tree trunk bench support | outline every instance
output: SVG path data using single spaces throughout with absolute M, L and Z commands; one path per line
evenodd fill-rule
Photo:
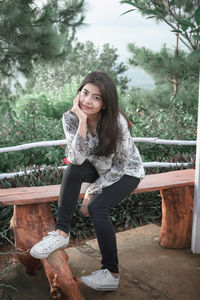
M 50 206 L 52 201 L 57 201 L 59 196 L 60 185 L 48 185 L 50 186 L 28 187 L 5 189 L 0 189 L 0 205 L 14 205 L 14 209 L 13 216 L 11 220 L 11 227 L 14 233 L 16 247 L 21 251 L 28 253 L 25 255 L 19 255 L 18 258 L 23 265 L 28 274 L 34 274 L 42 263 L 51 287 L 50 293 L 53 299 L 71 299 L 76 300 L 83 299 L 79 289 L 80 279 L 74 279 L 67 262 L 68 257 L 64 250 L 58 250 L 51 254 L 47 259 L 37 260 L 29 255 L 29 249 L 44 236 L 50 231 L 54 230 L 55 226 Z M 193 205 L 195 169 L 188 169 L 157 174 L 147 175 L 141 182 L 133 194 L 155 191 L 160 191 L 162 199 L 162 225 L 161 225 L 159 242 L 162 247 L 178 249 L 191 247 Z M 81 190 L 79 197 L 83 198 L 84 194 Z

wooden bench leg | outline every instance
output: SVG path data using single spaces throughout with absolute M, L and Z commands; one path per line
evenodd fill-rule
M 193 209 L 194 187 L 190 186 L 184 186 L 186 187 L 181 187 L 173 189 L 162 190 L 160 191 L 162 198 L 162 223 L 160 233 L 160 237 L 159 242 L 162 247 L 179 249 L 183 248 L 187 248 L 191 246 L 192 223 Z
M 69 300 L 69 299 L 78 300 L 82 300 L 83 298 L 80 292 L 79 285 L 80 287 L 80 280 L 73 278 L 73 276 L 67 262 L 68 257 L 64 250 L 58 250 L 53 253 L 46 259 L 38 260 L 29 255 L 29 251 L 31 247 L 50 231 L 55 230 L 55 225 L 51 211 L 50 203 L 40 203 L 36 204 L 31 204 L 14 206 L 14 211 L 11 223 L 11 227 L 14 232 L 16 247 L 22 252 L 28 252 L 24 255 L 18 255 L 18 258 L 25 267 L 26 272 L 33 275 L 41 264 L 44 266 L 45 272 L 50 284 L 51 290 L 50 292 L 52 299 Z

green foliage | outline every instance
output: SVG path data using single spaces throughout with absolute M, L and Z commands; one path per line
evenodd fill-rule
M 126 112 L 130 120 L 134 125 L 132 128 L 132 137 L 157 137 L 161 139 L 178 140 L 195 140 L 196 138 L 197 118 L 193 115 L 187 113 L 180 107 L 172 106 L 164 111 L 164 109 L 150 110 L 148 105 L 152 105 L 152 101 L 154 93 L 136 90 L 136 94 L 133 88 L 128 96 L 129 108 Z M 195 155 L 195 146 L 181 146 L 165 145 L 142 143 L 138 143 L 138 147 L 142 156 L 144 162 L 150 161 L 171 162 L 177 161 L 184 162 L 192 162 Z M 144 99 L 143 97 L 144 93 L 146 98 L 150 102 L 146 103 L 140 102 L 140 99 Z
M 51 64 L 40 61 L 35 65 L 34 71 L 33 75 L 31 79 L 28 83 L 27 88 L 30 92 L 30 89 L 43 89 L 46 91 L 50 91 L 52 88 L 58 92 L 61 89 L 75 77 L 78 83 L 79 84 L 86 75 L 90 72 L 94 70 L 100 70 L 105 72 L 109 74 L 120 88 L 123 93 L 127 88 L 128 78 L 122 74 L 127 70 L 127 66 L 123 63 L 118 62 L 118 56 L 116 48 L 112 47 L 108 44 L 103 45 L 102 49 L 95 47 L 94 42 L 88 41 L 84 43 L 77 42 L 73 45 L 71 50 L 61 62 L 51 63 Z
M 146 90 L 132 88 L 129 92 L 126 99 L 126 103 L 128 103 L 128 107 L 126 111 L 130 119 L 134 124 L 133 130 L 134 130 L 133 136 L 142 137 L 157 137 L 165 139 L 181 139 L 192 140 L 196 139 L 197 117 L 197 107 L 195 111 L 196 115 L 188 113 L 184 106 L 172 104 L 168 105 L 162 107 L 161 101 L 167 102 L 168 92 L 164 93 L 162 88 L 160 94 L 158 89 L 150 91 L 144 91 Z M 155 97 L 159 98 L 157 102 L 153 101 Z M 160 99 L 160 105 L 158 104 Z
M 0 188 L 6 189 L 7 188 L 13 188 L 26 186 L 28 187 L 32 186 L 36 186 L 53 185 L 60 184 L 62 179 L 63 174 L 63 170 L 64 169 L 55 167 L 49 166 L 38 170 L 34 169 L 32 170 L 34 171 L 29 174 L 27 173 L 23 176 L 18 176 L 18 175 L 13 178 L 7 179 L 7 178 L 0 180 Z
M 131 122 L 133 122 L 132 133 L 132 137 L 158 137 L 162 139 L 177 139 L 192 140 L 196 139 L 197 118 L 196 117 L 196 107 L 189 107 L 189 103 L 184 102 L 184 98 L 180 98 L 179 102 L 168 104 L 169 88 L 163 85 L 162 89 L 158 85 L 155 90 L 149 91 L 131 88 L 126 95 L 119 94 L 119 100 L 121 108 L 126 112 Z M 39 141 L 65 139 L 61 119 L 63 111 L 67 111 L 71 106 L 77 90 L 76 81 L 63 87 L 62 93 L 47 93 L 41 92 L 24 95 L 13 104 L 12 109 L 13 113 L 12 122 L 6 124 L 6 119 L 3 118 L 2 134 L 0 136 L 0 142 L 3 147 Z M 35 166 L 53 165 L 58 166 L 62 164 L 65 155 L 64 151 L 64 147 L 58 146 L 42 147 L 15 152 L 2 153 L 0 157 L 1 172 L 13 172 L 18 170 Z M 151 161 L 169 161 L 179 153 L 183 153 L 191 161 L 195 151 L 195 146 L 172 146 L 151 144 L 139 143 L 138 147 L 141 153 L 144 162 Z M 194 113 L 188 113 L 187 109 L 192 111 Z M 189 161 L 185 159 L 180 161 Z
M 41 89 L 35 90 L 31 93 L 26 93 L 17 99 L 13 106 L 13 110 L 14 110 L 18 119 L 22 119 L 27 118 L 27 120 L 33 117 L 34 118 L 41 116 L 48 118 L 56 119 L 60 120 L 63 113 L 71 108 L 78 88 L 78 81 L 76 78 L 72 78 L 70 82 L 67 81 L 59 90 L 54 86 L 55 82 L 51 82 L 48 91 L 45 91 L 45 87 L 41 85 Z
M 144 16 L 148 18 L 154 18 L 158 21 L 164 22 L 171 27 L 171 31 L 179 34 L 181 42 L 191 50 L 196 50 L 200 51 L 199 46 L 200 34 L 199 36 L 200 28 L 200 0 L 165 0 L 161 1 L 157 0 L 121 0 L 120 3 L 123 4 L 128 4 L 135 9 L 128 10 L 126 13 L 132 12 L 136 9 Z
M 75 28 L 83 23 L 84 15 L 84 0 L 61 1 L 55 0 L 49 1 L 44 4 L 36 4 L 33 0 L 29 1 L 19 0 L 6 0 L 0 2 L 0 14 L 1 18 L 0 31 L 0 74 L 4 76 L 18 76 L 18 72 L 29 73 L 32 68 L 32 62 L 40 58 L 47 60 L 50 60 L 54 58 L 59 58 L 67 52 L 74 37 Z
M 161 84 L 166 83 L 166 81 L 172 82 L 172 80 L 175 74 L 181 83 L 191 78 L 197 81 L 198 79 L 198 65 L 194 59 L 188 58 L 188 53 L 182 50 L 178 50 L 178 55 L 175 60 L 174 54 L 174 50 L 168 48 L 164 44 L 159 52 L 154 52 L 144 47 L 138 47 L 131 43 L 127 46 L 132 56 L 129 60 L 129 63 L 132 65 L 141 67 L 152 77 L 156 84 Z
M 149 193 L 140 195 L 133 195 L 127 198 L 116 207 L 113 210 L 111 214 L 111 218 L 117 228 L 122 230 L 136 227 L 154 222 L 156 220 L 161 220 L 161 198 L 158 192 Z
M 47 147 L 40 148 L 36 148 L 24 150 L 20 152 L 10 152 L 1 154 L 0 161 L 1 165 L 0 170 L 1 173 L 8 172 L 13 172 L 22 171 L 28 169 L 32 169 L 34 166 L 41 167 L 51 164 L 55 166 L 55 165 L 60 166 L 63 162 L 65 155 L 64 149 L 62 145 L 61 146 Z M 45 131 L 47 128 L 46 126 Z
M 129 61 L 131 65 L 142 67 L 154 80 L 155 84 L 155 89 L 151 91 L 146 91 L 138 90 L 134 91 L 139 98 L 142 104 L 145 108 L 146 111 L 152 112 L 161 108 L 169 112 L 175 116 L 177 112 L 181 114 L 177 119 L 181 119 L 183 113 L 195 117 L 197 113 L 198 91 L 198 75 L 199 77 L 198 65 L 193 58 L 189 58 L 186 52 L 179 50 L 178 55 L 175 60 L 174 55 L 170 49 L 167 49 L 165 44 L 159 52 L 154 52 L 143 47 L 141 48 L 137 47 L 133 44 L 129 44 L 129 50 L 133 56 Z M 174 78 L 176 78 L 176 87 L 177 91 L 174 94 Z M 132 97 L 136 98 L 136 95 Z
M 35 119 L 33 115 L 33 117 L 16 120 L 13 125 L 13 127 L 10 123 L 10 127 L 4 130 L 1 135 L 0 138 L 1 145 L 5 147 L 15 145 L 24 144 L 24 142 L 28 143 L 45 140 L 63 139 L 64 137 L 61 121 L 62 120 L 58 121 L 53 119 L 48 119 L 42 116 L 37 116 Z M 0 157 L 0 172 L 12 172 L 17 171 L 25 167 L 32 168 L 33 165 L 47 165 L 51 164 L 56 165 L 60 165 L 63 160 L 64 155 L 64 149 L 59 146 L 52 147 L 48 147 L 28 149 L 22 151 L 2 153 Z
M 77 80 L 73 79 L 71 82 L 66 84 L 59 92 L 52 90 L 48 92 L 40 91 L 35 91 L 31 94 L 25 94 L 14 101 L 10 103 L 9 109 L 5 115 L 2 115 L 2 126 L 0 136 L 0 144 L 5 147 L 40 141 L 45 141 L 56 140 L 65 138 L 62 126 L 61 118 L 63 113 L 71 108 L 78 86 Z M 62 162 L 65 155 L 63 147 L 57 146 L 52 147 L 35 148 L 16 152 L 10 152 L 1 154 L 0 159 L 0 172 L 11 172 L 28 167 L 32 168 L 33 165 L 61 165 Z

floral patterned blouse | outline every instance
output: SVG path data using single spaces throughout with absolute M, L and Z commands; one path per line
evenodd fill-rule
M 102 189 L 115 183 L 125 174 L 139 178 L 143 178 L 145 174 L 139 152 L 135 145 L 128 129 L 127 121 L 120 112 L 119 115 L 118 120 L 120 124 L 122 132 L 121 139 L 118 141 L 115 153 L 108 156 L 98 156 L 93 153 L 94 149 L 98 146 L 98 137 L 96 129 L 95 129 L 93 137 L 90 133 L 88 129 L 86 139 L 85 139 L 77 132 L 79 121 L 77 116 L 73 112 L 69 111 L 64 113 L 62 118 L 63 126 L 67 142 L 66 155 L 67 159 L 73 164 L 82 164 L 87 158 L 95 168 L 99 175 L 96 181 L 90 185 L 85 194 L 96 194 L 101 193 Z

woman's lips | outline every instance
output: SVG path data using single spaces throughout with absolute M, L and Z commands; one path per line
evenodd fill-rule
M 81 106 L 82 108 L 88 110 L 92 108 L 82 104 Z

